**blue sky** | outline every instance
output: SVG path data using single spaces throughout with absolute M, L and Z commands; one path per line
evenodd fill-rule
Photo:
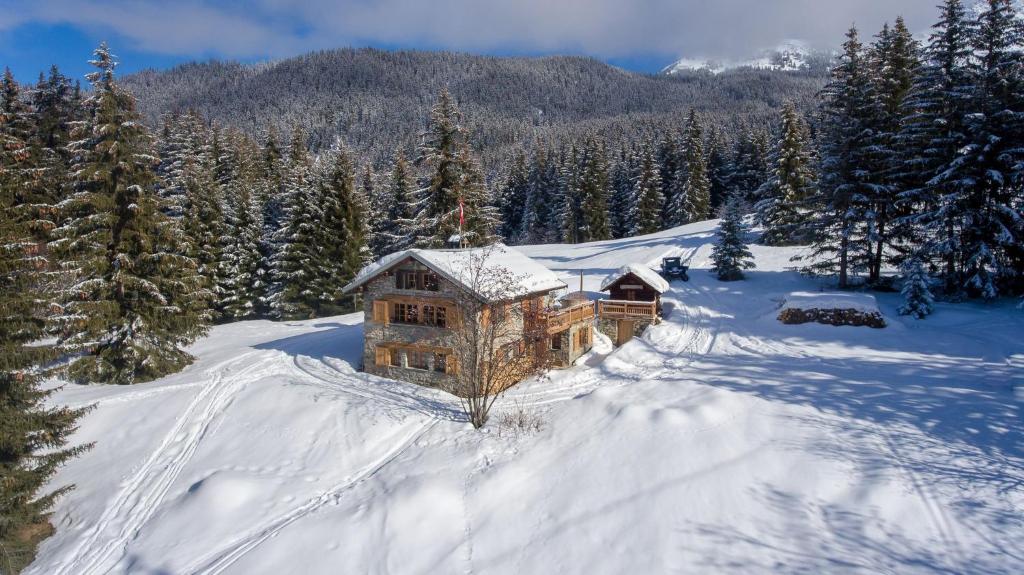
M 934 0 L 305 0 L 0 0 L 0 65 L 9 66 L 20 80 L 27 82 L 54 63 L 72 77 L 81 78 L 87 71 L 91 51 L 100 40 L 107 40 L 121 61 L 121 73 L 147 68 L 166 68 L 185 61 L 221 58 L 248 62 L 286 57 L 314 50 L 350 46 L 444 49 L 503 55 L 587 54 L 627 69 L 653 73 L 680 57 L 742 58 L 789 38 L 803 39 L 820 48 L 839 44 L 843 31 L 854 21 L 870 36 L 885 22 L 902 13 L 913 30 L 924 30 L 935 17 Z

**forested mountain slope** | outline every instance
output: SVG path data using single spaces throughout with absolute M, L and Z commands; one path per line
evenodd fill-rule
M 717 75 L 699 73 L 659 76 L 633 73 L 584 57 L 494 57 L 442 52 L 344 49 L 314 53 L 277 62 L 252 65 L 224 62 L 191 63 L 165 71 L 147 71 L 124 78 L 125 85 L 137 95 L 142 114 L 155 125 L 162 113 L 192 109 L 213 120 L 258 136 L 272 125 L 284 134 L 298 123 L 310 130 L 313 147 L 320 147 L 340 135 L 352 147 L 376 160 L 389 156 L 396 146 L 409 146 L 414 141 L 439 91 L 446 85 L 457 99 L 471 130 L 473 143 L 489 160 L 509 145 L 535 137 L 552 138 L 595 131 L 616 139 L 634 139 L 649 127 L 683 115 L 692 107 L 723 128 L 747 124 L 767 124 L 786 99 L 808 107 L 825 79 L 816 73 L 743 70 Z

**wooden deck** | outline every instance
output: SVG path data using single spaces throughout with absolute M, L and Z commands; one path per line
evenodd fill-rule
M 545 316 L 547 327 L 547 334 L 553 334 L 562 331 L 577 323 L 593 318 L 595 314 L 594 302 L 586 301 L 565 309 L 548 312 Z
M 620 319 L 629 320 L 644 319 L 653 320 L 657 319 L 657 304 L 653 301 L 649 302 L 639 301 L 611 300 L 598 300 L 597 305 L 597 311 L 599 316 L 604 319 Z

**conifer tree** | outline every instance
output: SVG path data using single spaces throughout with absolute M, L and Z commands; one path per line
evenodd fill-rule
M 519 234 L 525 244 L 553 243 L 560 240 L 560 229 L 557 222 L 559 177 L 553 152 L 544 145 L 539 143 L 534 146 L 533 157 L 528 175 L 528 197 L 522 227 Z
M 1009 254 L 1024 245 L 1024 215 L 1018 194 L 1023 155 L 1019 143 L 1024 135 L 1024 89 L 1022 73 L 1021 28 L 1010 0 L 987 0 L 970 30 L 969 45 L 973 54 L 968 71 L 971 84 L 964 125 L 967 143 L 937 176 L 936 182 L 948 185 L 949 191 L 941 203 L 948 205 L 960 234 L 955 249 L 959 252 L 965 287 L 980 297 L 991 299 L 999 295 L 999 283 L 1022 274 L 1010 262 Z
M 231 320 L 242 320 L 256 317 L 260 304 L 259 278 L 261 257 L 260 242 L 263 226 L 262 209 L 255 191 L 258 169 L 253 160 L 258 150 L 251 144 L 241 141 L 241 137 L 235 137 L 227 147 L 232 158 L 230 163 L 232 171 L 225 185 L 226 207 L 226 224 L 225 245 L 221 276 L 224 280 L 220 308 L 222 317 Z
M 900 16 L 891 30 L 886 24 L 867 56 L 872 76 L 873 94 L 876 100 L 875 108 L 877 115 L 871 123 L 873 144 L 868 158 L 872 164 L 871 171 L 878 175 L 870 189 L 869 208 L 864 213 L 867 225 L 868 241 L 873 244 L 868 266 L 869 282 L 875 283 L 880 280 L 882 267 L 896 255 L 888 253 L 896 247 L 898 231 L 893 222 L 899 216 L 896 201 L 901 186 L 902 160 L 897 149 L 899 135 L 902 130 L 904 102 L 909 94 L 919 63 L 918 45 Z
M 525 154 L 522 150 L 518 150 L 515 155 L 498 193 L 501 209 L 501 224 L 500 233 L 506 244 L 514 245 L 521 242 L 520 233 L 523 228 L 529 190 L 528 174 Z
M 906 214 L 900 223 L 903 235 L 916 245 L 915 256 L 927 265 L 940 264 L 940 278 L 947 296 L 955 299 L 962 288 L 962 281 L 959 277 L 959 222 L 951 201 L 955 196 L 953 183 L 938 178 L 947 162 L 967 145 L 963 121 L 967 103 L 967 61 L 970 53 L 966 13 L 961 0 L 946 0 L 941 7 L 941 17 L 934 27 L 909 94 L 903 104 L 903 123 L 898 139 L 902 169 L 899 175 L 902 191 L 897 198 L 901 208 Z
M 619 156 L 612 169 L 611 176 L 611 184 L 612 190 L 608 205 L 610 231 L 613 238 L 620 238 L 627 237 L 630 233 L 630 209 L 632 201 L 633 189 L 635 155 L 624 146 L 620 150 Z
M 380 202 L 382 195 L 378 192 L 377 177 L 372 166 L 368 163 L 363 166 L 362 174 L 359 180 L 359 189 L 356 197 L 363 203 L 361 215 L 361 230 L 362 238 L 358 254 L 361 260 L 369 264 L 378 257 L 373 248 L 378 242 L 376 235 L 376 231 L 380 226 L 383 210 Z M 334 151 L 343 151 L 351 157 L 351 151 L 346 150 L 340 141 L 335 144 Z
M 283 154 L 277 140 L 276 132 L 272 125 L 262 151 L 262 158 L 257 191 L 257 203 L 261 208 L 260 264 L 255 285 L 259 298 L 258 314 L 271 314 L 271 303 L 275 286 L 275 275 L 274 264 L 281 247 L 278 239 L 285 219 L 285 196 L 284 185 L 286 168 L 284 164 Z
M 733 175 L 730 170 L 731 164 L 724 135 L 719 127 L 713 126 L 708 138 L 708 149 L 707 158 L 708 174 L 710 182 L 710 210 L 715 214 L 725 202 L 730 192 L 729 185 Z
M 811 199 L 813 214 L 808 223 L 812 244 L 809 256 L 811 262 L 804 270 L 813 273 L 837 273 L 839 288 L 848 288 L 851 274 L 867 269 L 871 252 L 865 221 L 877 174 L 872 171 L 873 135 L 871 123 L 877 115 L 862 45 L 856 29 L 852 28 L 847 35 L 843 54 L 832 72 L 832 79 L 823 92 L 823 118 L 819 165 L 820 176 L 818 189 Z
M 322 217 L 323 201 L 320 189 L 311 177 L 312 165 L 306 145 L 305 133 L 298 128 L 294 131 L 289 150 L 288 166 L 284 181 L 283 225 L 274 237 L 274 242 L 278 246 L 273 261 L 273 281 L 269 302 L 272 316 L 279 319 L 303 319 L 315 316 L 319 300 L 313 281 L 316 276 L 320 245 L 317 235 L 317 226 Z
M 366 186 L 356 186 L 355 169 L 349 151 L 339 144 L 318 162 L 317 184 L 320 188 L 322 215 L 315 228 L 316 242 L 321 248 L 320 253 L 314 256 L 314 271 L 309 281 L 312 291 L 317 295 L 316 312 L 320 316 L 340 311 L 343 298 L 342 290 L 368 261 L 368 206 L 365 198 Z
M 934 299 L 930 287 L 931 280 L 919 259 L 912 258 L 904 264 L 904 282 L 901 293 L 905 301 L 898 310 L 901 315 L 909 315 L 921 320 L 933 312 Z
M 582 242 L 598 241 L 610 238 L 607 203 L 609 183 L 609 176 L 605 150 L 603 144 L 599 143 L 596 138 L 590 137 L 586 142 L 579 184 L 580 206 L 580 224 L 578 240 Z
M 634 183 L 633 194 L 633 202 L 631 208 L 631 222 L 630 235 L 634 236 L 657 232 L 662 229 L 661 210 L 663 199 L 661 192 L 661 184 L 659 172 L 650 143 L 643 145 L 638 173 Z
M 67 441 L 85 410 L 46 406 L 46 400 L 56 389 L 44 390 L 41 385 L 45 366 L 56 358 L 54 346 L 39 344 L 47 337 L 44 302 L 47 298 L 45 274 L 51 264 L 40 246 L 52 224 L 47 218 L 47 211 L 38 208 L 51 198 L 42 196 L 32 182 L 38 175 L 40 157 L 30 153 L 29 139 L 33 137 L 31 112 L 22 99 L 19 86 L 7 69 L 0 90 L 0 487 L 0 555 L 4 560 L 4 568 L 17 572 L 32 561 L 37 543 L 53 531 L 47 520 L 53 503 L 73 486 L 62 486 L 43 493 L 43 488 L 61 464 L 83 451 L 88 446 L 68 447 Z
M 802 220 L 804 204 L 813 192 L 814 178 L 811 153 L 808 149 L 806 126 L 792 102 L 783 106 L 781 125 L 781 136 L 773 155 L 775 166 L 774 173 L 758 193 L 760 199 L 755 206 L 757 220 L 765 228 L 760 241 L 766 245 L 788 245 L 801 240 L 800 224 Z
M 583 224 L 581 194 L 581 182 L 582 184 L 580 153 L 576 145 L 572 143 L 567 154 L 563 148 L 559 169 L 558 208 L 557 216 L 560 233 L 559 241 L 566 243 L 577 243 L 581 241 L 580 234 L 580 228 Z
M 413 201 L 415 190 L 414 182 L 408 162 L 401 152 L 397 150 L 392 168 L 389 182 L 385 195 L 386 201 L 384 212 L 380 227 L 375 235 L 377 246 L 375 255 L 381 257 L 408 248 L 412 242 L 411 234 L 414 223 L 415 208 Z
M 499 222 L 497 213 L 491 204 L 480 167 L 470 151 L 466 129 L 461 124 L 461 116 L 451 95 L 445 88 L 431 112 L 428 130 L 423 133 L 417 163 L 428 174 L 421 198 L 417 200 L 422 205 L 417 214 L 414 235 L 416 246 L 434 248 L 446 247 L 450 239 L 460 235 L 460 212 L 463 217 L 460 242 L 469 246 L 487 245 L 493 242 Z
M 204 288 L 195 261 L 181 254 L 183 237 L 175 222 L 162 214 L 154 188 L 155 159 L 150 138 L 138 117 L 132 96 L 120 88 L 114 80 L 115 63 L 105 44 L 101 44 L 92 63 L 99 70 L 88 75 L 94 89 L 86 102 L 87 115 L 76 131 L 75 156 L 76 192 L 61 205 L 65 220 L 50 245 L 74 278 L 65 288 L 61 313 L 61 344 L 66 351 L 81 354 L 68 365 L 68 375 L 74 380 L 127 384 L 151 380 L 178 371 L 194 359 L 181 348 L 207 331 L 212 294 Z
M 710 194 L 711 184 L 708 174 L 707 159 L 704 153 L 703 136 L 703 129 L 695 111 L 691 111 L 688 121 L 686 130 L 684 163 L 686 167 L 686 182 L 681 194 L 682 202 L 681 208 L 677 213 L 685 214 L 686 223 L 707 220 L 710 216 Z
M 746 244 L 745 239 L 746 232 L 742 219 L 742 211 L 738 199 L 729 199 L 723 208 L 717 238 L 711 254 L 713 265 L 712 271 L 716 273 L 718 279 L 722 281 L 734 281 L 744 279 L 743 271 L 755 267 L 752 254 Z

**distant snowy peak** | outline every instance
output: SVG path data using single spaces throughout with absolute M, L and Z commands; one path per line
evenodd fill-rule
M 729 70 L 740 68 L 749 68 L 766 70 L 789 71 L 795 71 L 808 69 L 817 61 L 823 61 L 830 57 L 829 55 L 812 49 L 806 42 L 799 40 L 786 40 L 773 48 L 760 51 L 755 57 L 747 60 L 702 59 L 698 58 L 682 58 L 662 71 L 667 74 L 674 74 L 687 71 L 706 71 L 716 74 Z

